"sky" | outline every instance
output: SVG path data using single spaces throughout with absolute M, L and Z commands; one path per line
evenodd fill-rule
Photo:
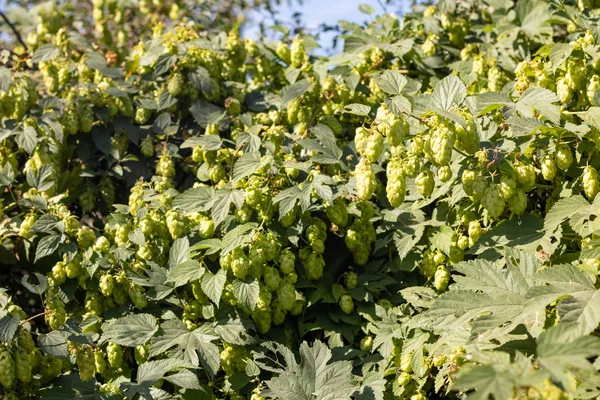
M 304 0 L 303 4 L 299 5 L 293 0 L 291 0 L 292 5 L 289 5 L 287 0 L 282 0 L 282 4 L 276 8 L 280 20 L 292 23 L 293 21 L 292 15 L 296 12 L 302 12 L 302 21 L 309 31 L 313 30 L 317 30 L 322 23 L 333 25 L 339 20 L 343 19 L 351 22 L 360 23 L 371 19 L 372 17 L 359 11 L 359 5 L 364 4 L 371 6 L 375 11 L 373 15 L 383 14 L 384 11 L 381 5 L 386 1 L 368 0 Z M 326 48 L 331 48 L 332 40 L 335 34 L 326 32 L 321 35 L 320 43 L 324 49 L 320 52 L 324 52 Z M 255 36 L 258 28 L 249 23 L 245 34 L 251 37 Z M 261 21 L 261 15 L 251 14 L 251 17 L 256 21 Z M 391 7 L 386 10 L 389 12 L 397 11 Z

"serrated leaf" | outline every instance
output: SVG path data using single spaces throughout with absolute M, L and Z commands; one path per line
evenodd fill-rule
M 201 188 L 192 188 L 176 196 L 173 201 L 173 208 L 188 212 L 204 212 L 210 209 L 210 203 L 214 198 L 214 190 L 211 188 L 199 187 Z
M 40 217 L 34 224 L 31 229 L 32 232 L 39 233 L 52 233 L 57 230 L 61 230 L 59 226 L 60 221 L 57 216 L 50 214 L 45 214 Z M 64 223 L 62 223 L 62 230 L 64 230 Z
M 211 215 L 216 227 L 222 222 L 229 213 L 231 205 L 235 204 L 238 208 L 242 206 L 244 201 L 244 193 L 242 190 L 222 189 L 216 191 L 214 198 L 210 200 L 211 205 Z
M 16 141 L 19 146 L 24 149 L 27 153 L 31 154 L 35 149 L 37 145 L 38 138 L 38 134 L 36 130 L 31 126 L 27 126 L 21 131 L 17 133 L 16 137 Z
M 184 143 L 179 148 L 192 148 L 196 146 L 201 146 L 205 150 L 219 150 L 222 145 L 222 139 L 217 135 L 204 135 L 200 136 L 196 136 L 186 139 Z
M 460 106 L 465 99 L 467 92 L 466 87 L 462 81 L 456 75 L 449 75 L 440 81 L 435 87 L 431 96 L 431 105 L 439 108 L 445 111 L 452 111 L 455 106 Z
M 59 49 L 51 43 L 47 43 L 40 46 L 35 52 L 32 57 L 32 62 L 37 63 L 51 61 L 59 55 Z
M 262 158 L 259 153 L 244 153 L 236 162 L 234 166 L 233 173 L 233 179 L 234 183 L 242 179 L 255 173 L 255 172 L 269 164 L 272 160 L 271 156 Z
M 173 269 L 178 265 L 188 260 L 189 260 L 190 254 L 189 241 L 187 237 L 183 237 L 175 240 L 169 251 L 169 269 Z
M 362 116 L 366 116 L 370 113 L 371 107 L 370 107 L 366 105 L 355 103 L 351 103 L 353 104 L 346 105 L 343 110 L 347 113 Z
M 33 293 L 40 295 L 44 293 L 48 286 L 48 282 L 46 276 L 37 272 L 33 272 L 33 276 L 34 274 L 38 283 L 37 284 L 30 282 L 31 275 L 27 275 L 23 276 L 21 280 L 21 284 L 28 290 Z
M 564 63 L 568 58 L 571 54 L 574 48 L 573 45 L 566 43 L 556 43 L 552 45 L 552 48 L 549 56 L 553 71 L 554 71 Z
M 164 283 L 173 283 L 175 287 L 179 287 L 184 285 L 195 280 L 201 279 L 204 274 L 205 270 L 198 261 L 192 260 L 188 260 L 178 264 L 167 272 L 167 279 Z
M 11 70 L 7 68 L 3 67 L 0 67 L 0 91 L 7 92 L 8 92 L 10 88 L 11 78 Z
M 170 382 L 179 387 L 186 389 L 194 389 L 198 390 L 203 389 L 199 381 L 197 376 L 192 371 L 185 369 L 174 374 L 166 376 L 165 379 Z
M 459 389 L 473 389 L 476 391 L 469 394 L 468 398 L 476 400 L 489 400 L 490 396 L 497 400 L 505 400 L 513 397 L 514 385 L 514 377 L 506 371 L 503 371 L 501 367 L 498 368 L 492 365 L 480 365 L 459 374 L 454 383 L 452 388 Z
M 218 306 L 220 302 L 221 297 L 225 284 L 227 280 L 227 275 L 226 270 L 220 269 L 214 274 L 207 270 L 202 278 L 201 283 L 201 287 L 203 291 L 207 296 L 214 304 Z
M 433 249 L 437 249 L 441 250 L 444 254 L 450 254 L 450 251 L 452 240 L 454 233 L 453 229 L 449 226 L 445 225 L 442 225 L 439 230 L 435 232 L 430 238 L 430 243 Z
M 63 236 L 59 234 L 53 234 L 42 238 L 37 245 L 34 263 L 40 259 L 53 254 L 57 251 L 59 246 L 63 241 Z
M 40 349 L 43 353 L 51 355 L 57 357 L 62 358 L 66 358 L 68 354 L 67 340 L 63 332 L 56 330 L 50 332 L 46 334 L 42 334 L 38 335 L 37 342 Z
M 109 320 L 102 325 L 102 341 L 109 341 L 124 346 L 134 347 L 145 343 L 157 332 L 159 327 L 156 318 L 149 314 L 132 314 L 121 318 Z
M 293 186 L 286 189 L 277 194 L 273 200 L 273 204 L 279 204 L 279 221 L 293 209 L 302 196 L 302 192 L 298 186 Z
M 260 288 L 258 280 L 254 278 L 248 278 L 245 280 L 235 279 L 232 284 L 233 293 L 235 297 L 240 303 L 244 307 L 252 312 L 253 312 L 255 308 L 259 298 Z
M 282 91 L 281 108 L 286 108 L 291 101 L 299 97 L 305 93 L 310 89 L 311 85 L 308 80 L 304 79 L 293 84 L 283 89 Z
M 524 118 L 532 118 L 535 116 L 533 111 L 534 109 L 538 111 L 552 122 L 558 124 L 560 120 L 560 109 L 558 105 L 552 104 L 559 102 L 558 96 L 553 92 L 547 89 L 538 87 L 530 87 L 520 97 L 516 104 L 516 109 Z
M 407 80 L 400 72 L 393 70 L 387 70 L 382 73 L 375 76 L 374 78 L 375 82 L 383 92 L 393 95 L 401 95 L 403 88 L 407 85 Z
M 216 335 L 210 334 L 202 328 L 197 328 L 190 332 L 186 325 L 180 320 L 175 319 L 166 321 L 162 324 L 157 334 L 150 342 L 149 348 L 151 356 L 158 356 L 170 350 L 175 352 L 176 358 L 180 358 L 194 366 L 201 365 L 213 376 L 219 371 L 219 358 L 220 352 L 217 346 L 212 342 L 218 338 Z
M 50 164 L 45 164 L 36 171 L 30 170 L 27 173 L 27 181 L 30 186 L 40 191 L 45 191 L 49 189 L 54 185 L 54 181 L 51 180 L 53 171 L 53 166 Z
M 226 255 L 235 249 L 235 248 L 240 247 L 249 242 L 253 239 L 255 230 L 259 227 L 256 223 L 245 223 L 247 224 L 240 225 L 236 227 L 232 230 L 228 232 L 224 236 L 221 243 L 221 249 L 222 255 Z
M 16 315 L 5 314 L 0 320 L 0 341 L 7 343 L 11 343 L 19 326 L 20 320 L 19 316 L 15 314 Z
M 270 390 L 268 397 L 273 398 L 295 400 L 347 400 L 355 389 L 352 380 L 352 361 L 343 361 L 331 362 L 331 352 L 325 344 L 317 340 L 311 348 L 307 342 L 300 344 L 300 364 L 296 363 L 293 356 L 284 355 L 287 364 L 282 372 L 277 376 L 265 382 Z M 255 357 L 255 361 L 267 361 L 267 355 L 260 354 Z M 278 346 L 277 352 L 281 351 Z
M 136 379 L 138 383 L 149 383 L 154 384 L 157 380 L 162 378 L 170 371 L 182 368 L 193 368 L 194 366 L 183 360 L 171 358 L 167 359 L 150 361 L 143 363 L 138 367 Z

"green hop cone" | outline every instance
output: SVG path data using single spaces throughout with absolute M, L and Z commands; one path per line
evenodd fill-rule
M 185 80 L 184 76 L 180 73 L 175 73 L 169 80 L 167 84 L 167 89 L 169 93 L 170 94 L 175 97 L 179 96 L 182 92 L 185 86 Z
M 372 348 L 373 344 L 373 337 L 369 335 L 367 336 L 365 336 L 360 342 L 360 350 L 364 352 L 370 352 Z
M 15 364 L 16 378 L 20 381 L 24 383 L 29 383 L 32 379 L 32 367 L 31 363 L 30 352 L 18 345 L 14 353 Z
M 135 347 L 134 354 L 135 359 L 137 364 L 140 365 L 148 361 L 149 357 L 149 349 L 147 344 L 142 344 L 144 345 L 139 345 Z
M 347 289 L 353 289 L 357 286 L 358 282 L 358 275 L 351 271 L 347 273 L 346 273 L 344 278 L 345 284 Z
M 101 350 L 97 349 L 94 353 L 94 357 L 95 369 L 98 374 L 103 375 L 106 370 L 107 364 L 107 362 Z
M 496 218 L 500 216 L 504 210 L 505 206 L 505 201 L 501 190 L 498 185 L 492 183 L 487 189 L 481 199 L 481 204 L 488 212 L 491 217 Z
M 345 293 L 340 296 L 339 303 L 339 305 L 343 312 L 347 314 L 351 314 L 354 310 L 354 303 L 352 298 L 349 294 Z
M 448 286 L 450 278 L 450 273 L 447 268 L 443 266 L 439 266 L 436 271 L 434 277 L 434 286 L 437 291 L 442 292 L 446 290 Z
M 455 133 L 447 124 L 442 124 L 433 131 L 430 138 L 430 144 L 432 160 L 436 165 L 443 166 L 448 165 L 452 157 L 453 148 L 456 137 Z
M 438 167 L 437 175 L 438 179 L 442 182 L 446 182 L 450 180 L 452 177 L 452 171 L 450 167 L 451 166 L 443 166 L 439 168 Z
M 356 175 L 356 185 L 357 195 L 359 199 L 365 201 L 370 199 L 375 192 L 376 184 L 376 178 L 375 173 L 371 164 L 366 158 L 362 158 L 357 166 L 355 171 Z
M 435 185 L 435 180 L 433 175 L 431 171 L 427 169 L 423 171 L 416 177 L 415 181 L 418 190 L 421 195 L 426 198 L 430 196 L 433 192 Z
M 12 388 L 14 384 L 16 375 L 15 363 L 13 359 L 12 355 L 8 347 L 4 345 L 0 345 L 0 384 L 8 389 Z
M 555 156 L 555 160 L 558 168 L 564 171 L 570 168 L 573 162 L 573 155 L 568 145 L 562 145 L 557 146 Z
M 517 187 L 517 183 L 514 178 L 509 175 L 502 175 L 500 179 L 499 187 L 502 193 L 504 199 L 507 200 L 513 196 Z
M 556 175 L 558 170 L 557 165 L 553 157 L 547 156 L 542 160 L 541 165 L 541 169 L 542 175 L 544 179 L 549 181 L 553 179 Z
M 80 379 L 85 382 L 93 378 L 95 374 L 96 370 L 96 365 L 93 350 L 88 346 L 84 345 L 77 350 L 76 357 L 76 363 L 79 371 Z
M 118 344 L 114 343 L 109 343 L 106 350 L 108 362 L 111 367 L 116 369 L 121 367 L 123 360 L 123 350 Z
M 22 327 L 19 331 L 18 341 L 18 345 L 22 348 L 29 353 L 35 350 L 35 344 L 32 337 L 31 333 L 23 328 Z
M 586 196 L 590 201 L 593 200 L 600 191 L 600 182 L 597 170 L 594 167 L 586 166 L 582 175 L 583 189 Z
M 510 211 L 516 215 L 522 215 L 525 211 L 527 207 L 527 197 L 525 191 L 521 188 L 517 188 L 514 192 L 513 196 L 507 200 Z

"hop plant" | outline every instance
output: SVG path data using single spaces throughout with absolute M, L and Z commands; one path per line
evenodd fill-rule
M 79 372 L 80 378 L 84 382 L 89 380 L 93 378 L 96 371 L 96 365 L 93 352 L 89 346 L 84 345 L 76 350 L 76 361 Z
M 16 367 L 11 352 L 8 347 L 4 345 L 0 345 L 0 384 L 6 388 L 10 389 L 14 386 L 16 374 Z

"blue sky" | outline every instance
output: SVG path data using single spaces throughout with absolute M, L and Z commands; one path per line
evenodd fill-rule
M 377 0 L 304 0 L 304 4 L 299 5 L 293 0 L 291 0 L 292 5 L 289 5 L 287 0 L 282 0 L 282 5 L 276 7 L 279 19 L 292 23 L 293 21 L 292 15 L 296 12 L 301 12 L 304 25 L 310 30 L 317 30 L 322 23 L 332 25 L 342 19 L 352 22 L 361 23 L 373 17 L 366 15 L 359 10 L 359 5 L 364 4 L 369 5 L 375 9 L 374 15 L 383 14 L 384 10 Z M 321 35 L 321 40 L 320 42 L 323 47 L 330 47 L 334 34 L 325 33 Z M 247 26 L 246 35 L 251 37 L 256 34 L 257 28 L 252 27 L 252 21 Z M 250 15 L 256 21 L 260 21 L 261 15 Z M 391 12 L 396 11 L 394 7 L 389 7 L 386 11 Z M 385 0 L 380 1 L 385 4 Z

